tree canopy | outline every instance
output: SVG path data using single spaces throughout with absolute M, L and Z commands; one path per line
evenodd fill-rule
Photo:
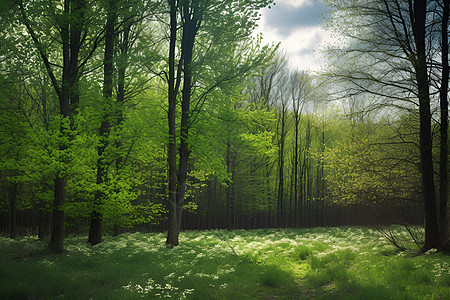
M 167 246 L 177 246 L 180 229 L 334 226 L 346 224 L 373 225 L 397 223 L 426 225 L 422 251 L 441 247 L 448 237 L 447 207 L 448 191 L 448 1 L 410 1 L 384 0 L 356 1 L 338 0 L 326 1 L 331 13 L 327 24 L 342 40 L 327 49 L 330 66 L 326 72 L 314 74 L 292 68 L 277 45 L 264 45 L 261 37 L 255 34 L 261 9 L 274 3 L 270 0 L 172 0 L 158 1 L 23 0 L 0 3 L 0 200 L 1 230 L 13 237 L 30 231 L 43 239 L 50 235 L 49 249 L 56 253 L 63 251 L 64 237 L 69 233 L 89 233 L 88 242 L 93 245 L 101 243 L 103 234 L 117 234 L 130 230 L 167 230 Z

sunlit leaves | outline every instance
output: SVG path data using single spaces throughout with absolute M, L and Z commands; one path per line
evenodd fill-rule
M 349 204 L 362 203 L 373 205 L 385 201 L 394 201 L 397 205 L 409 200 L 416 200 L 420 183 L 418 164 L 417 148 L 405 141 L 405 136 L 412 141 L 414 137 L 407 128 L 402 128 L 401 122 L 380 127 L 373 123 L 367 122 L 349 128 L 345 123 L 338 125 L 350 131 L 343 136 L 341 141 L 336 142 L 332 148 L 327 147 L 323 157 L 327 174 L 327 181 L 331 190 L 333 201 Z

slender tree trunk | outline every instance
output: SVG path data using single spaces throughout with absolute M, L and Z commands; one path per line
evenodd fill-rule
M 284 202 L 284 160 L 284 153 L 286 130 L 286 110 L 284 104 L 280 109 L 279 119 L 278 122 L 281 123 L 281 128 L 276 131 L 282 130 L 279 134 L 278 141 L 279 150 L 278 155 L 278 214 L 278 226 L 280 227 L 284 226 L 284 210 L 283 206 Z
M 198 3 L 195 1 L 186 1 L 182 2 L 182 8 L 183 23 L 182 28 L 181 59 L 183 74 L 183 81 L 180 130 L 180 144 L 178 150 L 179 157 L 178 172 L 176 175 L 175 114 L 176 94 L 178 90 L 179 75 L 175 83 L 175 48 L 177 24 L 176 17 L 177 2 L 170 0 L 170 21 L 171 27 L 169 57 L 169 109 L 168 113 L 169 125 L 169 214 L 169 229 L 166 244 L 173 246 L 179 245 L 178 237 L 181 229 L 181 225 L 183 209 L 190 152 L 188 141 L 189 136 L 190 118 L 190 107 L 192 83 L 192 60 L 195 37 L 200 25 Z M 174 196 L 170 195 L 175 191 Z
M 325 189 L 326 189 L 325 175 L 324 170 L 324 165 L 325 139 L 325 132 L 326 131 L 322 130 L 322 144 L 321 163 L 321 202 L 322 200 L 321 209 L 321 226 L 326 226 L 324 215 L 325 215 L 326 195 Z
M 117 93 L 117 100 L 119 105 L 118 118 L 119 124 L 123 121 L 122 110 L 122 106 L 125 99 L 125 73 L 128 66 L 128 55 L 130 39 L 130 34 L 132 22 L 128 22 L 130 23 L 125 24 L 123 30 L 122 36 L 121 43 L 119 47 L 120 50 L 119 59 L 117 63 L 118 82 Z
M 53 253 L 60 253 L 63 251 L 64 231 L 64 212 L 62 211 L 62 207 L 64 203 L 66 191 L 65 188 L 67 183 L 66 179 L 62 177 L 58 174 L 55 179 L 55 193 L 51 219 L 51 228 L 50 241 L 48 246 L 49 250 Z
M 269 158 L 266 157 L 265 166 L 265 171 L 266 187 L 267 191 L 266 196 L 266 202 L 267 200 L 266 207 L 267 211 L 266 220 L 266 227 L 272 227 L 272 211 L 270 187 L 270 173 Z
M 116 62 L 117 70 L 117 92 L 116 113 L 116 124 L 119 129 L 124 121 L 124 112 L 123 108 L 125 99 L 125 80 L 126 70 L 128 66 L 128 55 L 130 44 L 130 35 L 132 23 L 132 19 L 131 19 L 123 25 L 122 37 L 118 46 L 120 52 L 118 61 Z M 123 158 L 120 154 L 116 159 L 115 163 L 115 167 L 118 175 L 119 174 L 122 167 Z M 118 235 L 120 231 L 120 226 L 117 222 L 114 225 L 114 235 Z M 120 149 L 122 147 L 122 143 L 120 139 L 114 145 L 116 149 Z
M 237 220 L 236 221 L 237 209 L 235 203 L 236 196 L 235 195 L 235 186 L 234 182 L 236 181 L 235 178 L 235 174 L 236 174 L 235 170 L 236 154 L 233 154 L 231 158 L 231 183 L 232 181 L 231 190 L 231 209 L 232 219 L 231 217 L 232 222 L 231 225 L 232 229 L 235 229 Z
M 103 202 L 104 192 L 97 190 L 94 196 L 93 209 L 91 213 L 90 226 L 88 241 L 89 244 L 94 245 L 101 243 L 102 235 L 101 233 L 102 219 L 101 207 Z M 99 189 L 102 189 L 101 185 L 105 182 L 106 178 L 107 170 L 107 163 L 105 160 L 104 153 L 108 143 L 106 140 L 109 130 L 110 124 L 106 121 L 102 121 L 100 128 L 100 132 L 101 146 L 98 147 L 97 152 L 99 157 L 97 163 L 97 174 L 96 183 Z
M 291 229 L 293 226 L 293 207 L 294 187 L 294 169 L 292 166 L 293 164 L 294 166 L 294 157 L 292 157 L 291 163 L 292 163 L 290 173 L 290 177 L 289 196 L 289 200 L 288 219 L 288 225 Z
M 38 215 L 39 213 L 38 220 L 39 224 L 38 231 L 38 239 L 42 241 L 49 233 L 49 224 L 48 213 L 43 203 L 38 203 Z M 49 130 L 49 117 L 47 99 L 47 93 L 46 88 L 48 84 L 48 78 L 44 75 L 41 85 L 41 92 L 42 114 L 43 122 L 45 131 L 48 132 Z
M 299 157 L 299 117 L 297 112 L 294 117 L 295 119 L 295 125 L 294 158 L 294 226 L 297 227 L 298 225 L 298 179 Z
M 171 246 L 175 246 L 179 245 L 178 237 L 177 214 L 176 204 L 177 200 L 176 193 L 177 186 L 176 155 L 176 97 L 175 68 L 175 53 L 177 33 L 177 0 L 170 0 L 170 34 L 169 57 L 168 93 L 168 128 L 169 132 L 168 155 L 168 232 L 166 244 Z
M 82 43 L 81 38 L 82 28 L 85 26 L 84 21 L 84 12 L 86 5 L 85 0 L 64 0 L 63 17 L 57 20 L 62 42 L 62 58 L 63 62 L 61 87 L 58 83 L 46 53 L 27 17 L 25 9 L 21 0 L 19 6 L 23 21 L 41 57 L 52 84 L 59 99 L 60 109 L 60 114 L 63 118 L 60 130 L 65 136 L 66 140 L 73 140 L 72 131 L 74 124 L 73 116 L 77 110 L 79 99 L 78 82 L 79 78 L 78 71 L 79 51 Z M 52 210 L 51 233 L 51 238 L 48 247 L 51 252 L 58 253 L 63 252 L 64 228 L 64 213 L 62 209 L 65 201 L 67 180 L 66 178 L 67 170 L 57 173 L 55 177 L 55 195 Z M 59 149 L 62 151 L 68 151 L 68 146 L 65 142 L 61 142 Z M 64 119 L 68 119 L 70 124 L 70 128 L 66 127 Z M 67 166 L 68 161 L 63 161 L 63 165 Z
M 299 204 L 298 219 L 299 217 L 298 223 L 301 228 L 305 225 L 304 221 L 305 219 L 304 215 L 305 207 L 305 196 L 304 198 L 305 192 L 305 156 L 304 151 L 301 151 L 299 158 L 303 158 L 300 163 L 299 169 L 300 167 L 299 182 Z
M 77 22 L 69 23 L 69 19 L 62 21 L 61 34 L 63 45 L 63 58 L 62 91 L 59 98 L 60 102 L 60 113 L 63 117 L 70 119 L 70 128 L 64 128 L 63 121 L 61 127 L 61 133 L 74 127 L 73 115 L 75 114 L 78 107 L 79 98 L 78 81 L 78 63 L 82 28 L 83 26 L 85 3 L 83 0 L 65 0 L 64 5 L 64 13 L 68 16 L 77 16 Z M 64 217 L 63 206 L 65 202 L 67 179 L 65 174 L 57 173 L 55 181 L 55 197 L 52 214 L 51 231 L 51 238 L 48 247 L 51 252 L 59 253 L 63 251 L 64 229 Z M 62 143 L 59 150 L 64 151 L 68 150 L 68 145 Z M 73 135 L 71 130 L 67 134 L 68 140 L 73 140 Z
M 308 154 L 308 150 L 311 144 L 311 121 L 312 120 L 308 119 L 306 124 L 305 133 L 305 142 L 303 151 L 302 176 L 302 185 L 303 183 L 302 192 L 302 213 L 303 213 L 302 217 L 303 225 L 310 227 L 311 223 L 311 209 L 310 194 L 311 168 L 309 159 Z
M 319 158 L 316 163 L 316 173 L 315 192 L 315 198 L 314 196 L 315 202 L 315 215 L 314 226 L 318 226 L 320 223 L 320 213 L 321 193 L 321 171 L 320 173 L 321 165 L 320 158 Z
M 425 251 L 432 248 L 439 248 L 441 243 L 439 231 L 436 204 L 436 198 L 434 180 L 432 153 L 431 122 L 430 100 L 429 89 L 429 80 L 427 72 L 426 53 L 425 40 L 426 34 L 425 30 L 427 1 L 423 0 L 414 0 L 414 24 L 413 29 L 417 51 L 415 65 L 415 70 L 418 88 L 420 123 L 420 154 L 421 162 L 422 184 L 424 201 L 425 219 L 425 242 L 422 250 Z
M 64 213 L 62 210 L 62 206 L 64 205 L 66 192 L 65 188 L 67 184 L 67 179 L 58 172 L 55 179 L 55 183 L 54 200 L 52 210 L 50 234 L 50 241 L 48 247 L 51 252 L 56 253 L 60 253 L 63 251 L 64 231 Z M 68 118 L 71 116 L 70 101 L 70 91 L 73 86 L 73 77 L 69 72 L 74 71 L 70 67 L 70 35 L 69 20 L 63 20 L 61 26 L 61 34 L 63 50 L 63 72 L 62 77 L 61 92 L 59 95 L 60 109 L 60 113 L 63 118 Z M 70 0 L 64 0 L 64 13 L 67 19 L 70 12 Z M 59 147 L 61 151 L 67 150 L 68 146 L 61 144 Z M 69 128 L 64 128 L 61 122 L 61 132 L 65 132 Z
M 450 0 L 443 0 L 444 4 L 441 34 L 442 38 L 442 81 L 440 93 L 440 109 L 441 115 L 440 138 L 440 182 L 439 221 L 439 227 L 442 239 L 444 242 L 448 237 L 449 231 L 448 224 L 447 208 L 448 198 L 448 85 L 449 77 L 448 32 L 449 12 Z
M 177 186 L 177 223 L 178 233 L 180 232 L 186 186 L 188 167 L 190 152 L 188 141 L 190 124 L 190 110 L 192 79 L 192 64 L 193 50 L 196 34 L 199 24 L 197 23 L 198 5 L 194 1 L 191 5 L 189 1 L 185 1 L 183 4 L 183 13 L 184 17 L 183 28 L 183 37 L 182 46 L 184 67 L 183 72 L 184 75 L 183 80 L 181 111 L 180 136 L 180 145 L 178 150 L 179 154 L 179 164 Z
M 110 112 L 105 112 L 99 131 L 100 143 L 97 150 L 98 155 L 97 166 L 97 176 L 96 183 L 99 190 L 95 193 L 93 206 L 93 210 L 91 214 L 90 228 L 88 242 L 93 245 L 101 243 L 102 237 L 101 229 L 102 225 L 102 215 L 101 210 L 104 194 L 100 189 L 102 184 L 106 182 L 108 161 L 105 155 L 105 151 L 109 145 L 108 139 L 111 125 L 109 120 Z M 106 102 L 112 101 L 113 87 L 113 61 L 114 49 L 115 31 L 114 29 L 116 17 L 115 6 L 115 1 L 110 0 L 106 26 L 104 61 L 104 78 L 103 95 Z
M 228 231 L 232 231 L 232 225 L 233 219 L 231 211 L 232 207 L 231 206 L 231 185 L 233 184 L 232 180 L 229 180 L 227 185 L 226 192 L 226 201 L 227 227 Z M 229 141 L 227 139 L 227 144 L 226 163 L 228 176 L 232 175 L 231 174 L 231 166 L 230 168 L 231 160 L 231 146 Z

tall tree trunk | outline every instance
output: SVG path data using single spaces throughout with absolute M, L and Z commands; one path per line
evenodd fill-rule
M 60 113 L 63 118 L 63 120 L 71 117 L 70 98 L 71 89 L 73 88 L 74 78 L 71 73 L 73 70 L 70 65 L 70 33 L 69 18 L 71 2 L 70 0 L 64 0 L 64 13 L 66 20 L 61 21 L 61 31 L 63 58 L 63 69 L 61 89 L 61 93 L 57 94 L 59 95 Z M 67 180 L 61 172 L 57 172 L 55 180 L 54 202 L 53 203 L 51 218 L 50 239 L 48 247 L 51 252 L 55 253 L 59 253 L 63 251 L 64 231 L 64 212 L 62 211 L 62 207 L 65 201 Z M 67 150 L 68 145 L 60 144 L 59 149 L 63 151 Z M 63 128 L 63 122 L 61 122 L 60 131 L 63 132 L 67 132 L 69 128 Z M 55 88 L 58 92 L 57 86 L 54 85 Z
M 128 53 L 132 43 L 130 43 L 130 37 L 131 27 L 133 23 L 133 19 L 131 18 L 123 25 L 122 36 L 118 45 L 120 52 L 118 59 L 116 63 L 117 69 L 117 89 L 116 116 L 116 126 L 120 128 L 124 120 L 124 108 L 123 110 L 125 99 L 125 81 L 126 71 L 128 67 Z M 120 170 L 122 167 L 123 158 L 120 154 L 116 159 L 115 164 L 117 174 L 120 174 Z M 120 226 L 117 222 L 114 225 L 114 235 L 118 235 L 120 231 Z M 122 143 L 120 139 L 114 145 L 116 149 L 120 149 L 122 147 Z
M 286 132 L 286 109 L 284 103 L 280 109 L 278 124 L 279 127 L 281 122 L 281 128 L 278 128 L 277 132 L 279 132 L 278 143 L 279 150 L 278 155 L 278 226 L 280 227 L 284 226 L 284 210 L 283 205 L 284 199 L 284 167 L 285 169 L 284 162 L 285 156 L 284 152 Z M 281 130 L 281 132 L 278 131 Z
M 429 80 L 427 72 L 426 53 L 425 41 L 426 33 L 426 11 L 427 5 L 425 0 L 415 0 L 413 9 L 414 15 L 413 29 L 417 51 L 415 65 L 415 70 L 418 88 L 420 123 L 420 149 L 422 184 L 424 201 L 425 219 L 425 241 L 422 250 L 425 251 L 432 248 L 439 248 L 441 243 L 439 231 L 436 204 L 436 198 L 434 180 L 432 153 L 431 122 L 430 100 L 429 89 Z
M 84 25 L 84 14 L 85 2 L 82 0 L 65 0 L 64 5 L 64 12 L 66 16 L 73 15 L 77 15 L 76 22 L 69 23 L 70 18 L 66 19 L 61 27 L 61 34 L 63 45 L 63 69 L 61 89 L 62 91 L 59 98 L 60 102 L 60 113 L 63 117 L 70 120 L 70 128 L 64 128 L 63 121 L 61 127 L 61 133 L 74 127 L 73 115 L 75 114 L 78 107 L 79 98 L 78 81 L 78 61 L 82 28 Z M 65 202 L 67 179 L 65 174 L 57 173 L 55 181 L 55 195 L 52 213 L 51 232 L 51 238 L 48 247 L 51 252 L 59 253 L 63 251 L 64 229 L 64 217 L 63 206 Z M 59 150 L 64 151 L 68 150 L 69 145 L 62 143 Z M 73 135 L 71 130 L 67 134 L 68 140 L 73 140 Z
M 325 193 L 326 186 L 324 168 L 325 163 L 324 165 L 325 139 L 325 132 L 326 131 L 322 130 L 322 137 L 321 150 L 322 148 L 321 155 L 321 222 L 320 226 L 326 226 L 324 215 L 325 211 L 326 199 L 326 191 Z
M 78 83 L 79 77 L 78 72 L 79 52 L 81 45 L 81 35 L 84 25 L 84 12 L 86 5 L 85 0 L 64 0 L 64 8 L 63 17 L 57 20 L 62 42 L 62 56 L 63 64 L 61 85 L 59 85 L 56 78 L 44 48 L 30 23 L 22 1 L 18 2 L 23 21 L 41 57 L 52 84 L 59 99 L 60 109 L 60 114 L 62 118 L 60 132 L 65 135 L 65 139 L 69 141 L 73 139 L 73 135 L 70 129 L 73 129 L 74 124 L 73 115 L 77 110 L 79 99 Z M 64 230 L 64 213 L 62 209 L 65 201 L 67 180 L 66 178 L 67 170 L 57 172 L 55 179 L 55 195 L 52 210 L 51 233 L 51 238 L 48 247 L 51 252 L 55 253 L 59 253 L 63 251 Z M 69 145 L 61 141 L 59 150 L 64 151 L 68 150 Z M 67 128 L 64 120 L 69 120 L 70 128 Z M 68 162 L 63 161 L 63 165 L 66 166 Z
M 108 139 L 111 125 L 109 120 L 110 116 L 110 112 L 105 112 L 101 124 L 99 131 L 100 143 L 97 150 L 98 155 L 97 166 L 97 174 L 96 183 L 99 190 L 95 193 L 93 206 L 93 210 L 91 214 L 90 228 L 88 242 L 93 245 L 101 243 L 102 236 L 101 232 L 102 220 L 101 206 L 103 201 L 104 193 L 100 190 L 102 185 L 106 180 L 108 162 L 104 152 L 109 145 Z M 106 102 L 112 101 L 113 87 L 113 57 L 114 53 L 115 27 L 116 14 L 115 9 L 115 1 L 109 0 L 109 6 L 105 34 L 104 70 L 104 77 L 103 96 Z
M 299 116 L 297 112 L 296 111 L 294 116 L 295 120 L 295 131 L 294 152 L 294 185 L 294 226 L 297 227 L 298 225 L 298 184 L 299 152 Z
M 311 215 L 311 185 L 312 177 L 311 164 L 310 159 L 308 155 L 308 149 L 310 148 L 312 139 L 311 136 L 311 120 L 309 117 L 306 124 L 305 133 L 305 146 L 303 154 L 304 156 L 303 166 L 304 168 L 304 188 L 303 192 L 305 208 L 304 206 L 304 211 L 303 209 L 305 221 L 308 220 L 307 227 L 311 227 L 312 216 Z M 305 224 L 306 227 L 306 221 Z
M 298 158 L 302 160 L 299 163 L 299 172 L 300 170 L 299 177 L 299 194 L 298 221 L 297 221 L 299 226 L 302 227 L 305 225 L 304 219 L 305 220 L 304 214 L 305 216 L 305 196 L 304 198 L 305 192 L 305 181 L 306 183 L 305 177 L 306 179 L 305 172 L 305 153 L 302 148 Z
M 166 244 L 176 247 L 179 243 L 178 238 L 181 227 L 181 223 L 182 217 L 190 151 L 188 142 L 190 122 L 190 107 L 192 83 L 192 65 L 193 49 L 196 35 L 200 25 L 198 1 L 183 1 L 182 11 L 183 23 L 182 28 L 181 59 L 183 74 L 183 81 L 180 130 L 180 144 L 178 150 L 179 157 L 178 174 L 176 174 L 175 115 L 176 96 L 178 88 L 181 66 L 178 66 L 178 76 L 175 80 L 175 48 L 177 24 L 176 17 L 177 2 L 170 0 L 170 20 L 171 28 L 169 54 L 169 108 L 168 112 L 169 130 L 169 155 L 168 153 L 169 168 L 169 226 Z
M 228 231 L 232 231 L 232 219 L 231 208 L 232 210 L 231 203 L 231 186 L 234 182 L 232 180 L 228 180 L 227 184 L 226 193 L 226 205 L 227 223 L 227 227 Z M 226 159 L 227 173 L 229 177 L 231 174 L 231 166 L 230 168 L 231 160 L 231 146 L 229 140 L 227 140 L 227 148 Z
M 289 193 L 289 201 L 288 218 L 288 227 L 292 228 L 294 226 L 293 223 L 293 208 L 294 188 L 294 166 L 293 168 L 294 162 L 294 154 L 291 158 L 291 167 L 290 174 Z
M 39 213 L 38 220 L 39 224 L 38 231 L 38 239 L 42 241 L 49 233 L 49 221 L 47 209 L 45 207 L 44 203 L 40 202 L 38 206 L 38 215 Z M 41 93 L 42 115 L 45 132 L 49 132 L 49 117 L 47 99 L 47 91 L 46 89 L 48 85 L 48 78 L 44 75 L 41 85 Z
M 63 251 L 64 231 L 64 212 L 62 211 L 62 207 L 64 203 L 66 192 L 65 188 L 67 183 L 66 179 L 62 177 L 58 174 L 55 179 L 55 189 L 54 202 L 51 217 L 51 222 L 50 241 L 48 246 L 49 250 L 53 253 L 60 253 Z
M 192 65 L 193 49 L 197 30 L 199 25 L 197 17 L 198 11 L 198 3 L 186 1 L 183 4 L 183 16 L 184 14 L 182 47 L 183 57 L 183 84 L 181 110 L 180 137 L 180 145 L 178 150 L 179 154 L 179 164 L 177 186 L 177 214 L 178 234 L 181 229 L 181 221 L 182 217 L 187 177 L 190 152 L 188 141 L 190 124 L 190 109 L 192 82 L 193 78 L 192 69 Z
M 169 0 L 170 8 L 170 34 L 169 57 L 168 93 L 168 128 L 169 132 L 168 153 L 168 233 L 166 243 L 168 245 L 175 246 L 179 245 L 178 237 L 177 214 L 176 203 L 177 199 L 176 195 L 177 191 L 176 149 L 176 103 L 177 85 L 175 81 L 175 56 L 177 32 L 177 0 Z
M 440 139 L 440 179 L 439 224 L 439 228 L 441 235 L 443 241 L 447 239 L 449 234 L 447 210 L 448 194 L 448 86 L 449 76 L 448 33 L 449 11 L 450 0 L 444 0 L 444 4 L 441 34 L 442 38 L 442 81 L 440 93 L 440 110 L 441 114 Z
M 267 193 L 266 194 L 266 207 L 267 211 L 266 220 L 266 227 L 272 227 L 272 206 L 271 201 L 270 182 L 270 172 L 269 159 L 267 156 L 265 159 L 265 176 Z

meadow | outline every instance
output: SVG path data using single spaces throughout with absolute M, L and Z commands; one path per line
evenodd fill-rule
M 226 231 L 203 231 L 181 232 L 180 246 L 170 249 L 165 246 L 165 233 L 127 233 L 116 237 L 106 236 L 102 244 L 91 246 L 86 243 L 87 236 L 74 236 L 66 239 L 64 254 L 52 255 L 45 250 L 47 243 L 34 237 L 24 237 L 13 240 L 4 237 L 0 237 L 0 299 L 139 299 L 143 298 L 212 299 L 450 299 L 450 257 L 439 253 L 429 253 L 418 256 L 414 251 L 400 252 L 394 247 L 375 229 L 359 227 L 335 227 L 337 228 L 244 230 Z M 397 234 L 407 234 L 400 228 L 396 228 Z

